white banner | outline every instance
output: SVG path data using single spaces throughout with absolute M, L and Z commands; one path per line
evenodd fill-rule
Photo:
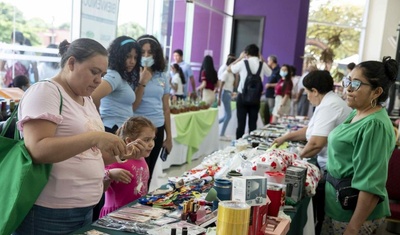
M 80 37 L 91 38 L 99 42 L 107 48 L 112 40 L 116 37 L 118 20 L 119 0 L 81 0 L 81 18 Z

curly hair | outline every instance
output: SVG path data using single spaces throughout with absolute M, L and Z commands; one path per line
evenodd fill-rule
M 137 80 L 140 70 L 141 50 L 140 46 L 137 41 L 130 37 L 126 36 L 120 36 L 113 40 L 108 48 L 109 60 L 108 68 L 116 71 L 120 74 L 121 78 L 131 84 L 136 80 Z M 136 58 L 137 62 L 132 72 L 126 72 L 126 60 L 128 57 L 128 55 L 133 48 L 136 52 L 137 57 Z
M 163 72 L 165 69 L 165 61 L 162 48 L 159 42 L 154 36 L 146 34 L 139 37 L 137 40 L 141 47 L 145 44 L 149 42 L 154 61 L 154 64 L 150 68 L 154 71 L 158 71 Z

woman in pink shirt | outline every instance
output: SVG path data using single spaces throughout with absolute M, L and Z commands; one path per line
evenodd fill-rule
M 38 164 L 52 164 L 52 168 L 48 182 L 28 214 L 14 233 L 23 235 L 38 234 L 42 235 L 51 234 L 68 234 L 86 225 L 91 223 L 92 209 L 98 202 L 103 192 L 104 165 L 118 161 L 114 156 L 123 156 L 128 159 L 145 155 L 145 143 L 141 140 L 137 141 L 129 157 L 126 143 L 117 136 L 104 131 L 104 126 L 90 95 L 101 82 L 102 78 L 106 72 L 108 61 L 106 49 L 99 43 L 91 39 L 81 38 L 70 43 L 65 40 L 59 45 L 59 52 L 61 56 L 60 66 L 62 70 L 49 82 L 39 82 L 30 87 L 25 93 L 19 105 L 18 116 L 18 128 L 23 134 L 26 147 L 30 153 L 33 161 Z
M 137 159 L 129 159 L 123 162 L 112 164 L 106 167 L 106 176 L 108 176 L 105 182 L 106 187 L 108 186 L 105 196 L 105 204 L 101 210 L 100 214 L 100 218 L 113 211 L 147 194 L 148 190 L 149 169 L 144 157 Z M 128 145 L 138 139 L 142 140 L 146 145 L 146 149 L 145 157 L 149 156 L 154 146 L 154 141 L 157 128 L 153 125 L 151 121 L 144 117 L 131 117 L 117 130 L 116 134 Z

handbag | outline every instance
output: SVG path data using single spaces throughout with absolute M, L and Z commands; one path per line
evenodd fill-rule
M 14 128 L 14 138 L 8 138 L 4 136 L 11 124 L 17 123 L 17 114 L 18 106 L 16 108 L 6 122 L 4 127 L 1 132 L 0 137 L 0 191 L 3 193 L 0 193 L 0 234 L 10 234 L 14 232 L 22 222 L 35 203 L 41 192 L 47 183 L 51 170 L 53 164 L 37 164 L 33 162 L 29 152 L 26 148 L 24 142 L 20 137 L 17 127 Z M 61 96 L 60 115 L 62 110 L 62 96 L 59 90 Z

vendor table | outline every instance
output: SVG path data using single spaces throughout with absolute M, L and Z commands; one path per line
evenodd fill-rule
M 289 235 L 300 235 L 304 234 L 306 235 L 310 235 L 314 234 L 313 220 L 312 211 L 312 205 L 311 201 L 309 197 L 305 197 L 295 206 L 296 210 L 293 212 L 287 212 L 286 214 L 290 216 L 292 220 L 288 234 Z M 88 225 L 78 230 L 70 235 L 85 235 L 85 232 L 95 229 L 95 230 L 104 232 L 113 235 L 126 235 L 131 234 L 133 235 L 138 233 L 131 233 L 102 228 L 90 225 Z M 130 204 L 131 205 L 136 203 L 136 201 Z M 311 215 L 309 214 L 311 208 Z M 310 218 L 312 223 L 310 225 Z
M 219 149 L 218 134 L 218 108 L 208 108 L 210 109 L 183 113 L 179 114 L 171 114 L 171 132 L 173 140 L 173 147 L 171 152 L 165 162 L 160 161 L 163 169 L 167 169 L 172 165 L 181 165 L 187 163 L 185 162 L 191 163 L 192 159 L 196 159 L 203 155 L 207 155 Z

